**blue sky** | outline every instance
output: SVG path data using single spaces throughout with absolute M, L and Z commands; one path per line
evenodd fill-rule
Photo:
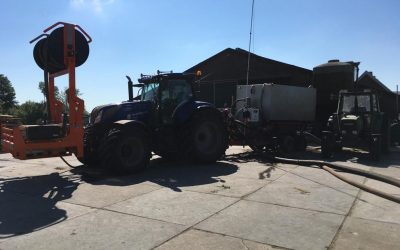
M 251 0 L 73 0 L 56 1 L 46 0 L 27 1 L 17 0 L 1 0 L 2 14 L 0 48 L 0 74 L 5 74 L 12 82 L 17 94 L 17 100 L 21 103 L 27 100 L 43 100 L 42 96 L 37 88 L 38 82 L 42 80 L 42 72 L 35 63 L 32 56 L 33 46 L 27 42 L 40 34 L 44 28 L 58 21 L 63 21 L 78 24 L 92 36 L 89 59 L 77 71 L 77 86 L 81 91 L 88 111 L 97 105 L 127 100 L 127 88 L 125 75 L 129 74 L 136 80 L 140 73 L 154 73 L 158 69 L 180 72 L 228 47 L 247 49 L 248 45 L 251 8 Z M 400 81 L 400 0 L 372 0 L 368 1 L 354 0 L 255 0 L 254 33 L 254 43 L 251 51 L 265 57 L 310 69 L 331 59 L 361 61 L 361 73 L 365 70 L 373 71 L 376 77 L 393 90 Z M 55 83 L 62 89 L 66 86 L 66 79 L 62 78 Z

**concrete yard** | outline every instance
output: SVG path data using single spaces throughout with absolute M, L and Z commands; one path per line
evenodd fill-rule
M 168 163 L 157 157 L 152 159 L 149 169 L 140 174 L 127 176 L 111 176 L 99 170 L 83 167 L 73 156 L 65 159 L 73 166 L 68 166 L 59 158 L 20 161 L 12 158 L 10 154 L 0 154 L 0 249 L 206 249 L 400 249 L 400 205 L 360 190 L 337 179 L 322 169 L 284 164 L 272 164 L 255 155 L 248 148 L 231 147 L 223 161 L 209 165 L 194 165 L 179 163 Z M 400 151 L 395 149 L 392 153 L 386 154 L 378 164 L 370 162 L 366 156 L 359 152 L 344 152 L 331 160 L 340 160 L 344 164 L 391 176 L 400 179 Z M 363 177 L 345 174 L 349 178 L 394 195 L 400 196 L 400 188 L 367 179 Z M 318 154 L 310 148 L 308 152 L 292 157 L 320 159 Z

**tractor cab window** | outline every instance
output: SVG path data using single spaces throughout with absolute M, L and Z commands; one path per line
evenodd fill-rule
M 164 123 L 168 123 L 172 122 L 173 113 L 178 106 L 180 104 L 187 100 L 191 97 L 192 93 L 190 84 L 186 80 L 178 79 L 170 79 L 165 85 L 161 91 L 161 101 L 162 119 Z
M 370 112 L 371 110 L 371 102 L 370 95 L 359 95 L 357 96 L 358 112 L 361 113 Z
M 146 84 L 143 88 L 142 92 L 142 96 L 141 100 L 144 101 L 156 101 L 157 99 L 157 92 L 159 85 L 158 83 L 149 83 L 151 84 Z
M 169 83 L 170 92 L 171 98 L 175 100 L 177 104 L 183 103 L 181 102 L 188 100 L 191 95 L 191 87 L 187 82 L 186 80 L 170 80 Z
M 340 110 L 344 113 L 354 113 L 355 111 L 355 96 L 349 95 L 344 95 L 342 98 L 342 110 Z

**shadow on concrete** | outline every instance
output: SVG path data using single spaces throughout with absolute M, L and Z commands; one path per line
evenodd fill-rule
M 181 163 L 172 163 L 166 162 L 159 158 L 152 160 L 149 168 L 142 172 L 134 175 L 114 176 L 100 169 L 93 169 L 82 166 L 73 167 L 70 171 L 62 173 L 52 173 L 48 175 L 44 175 L 18 178 L 0 178 L 0 240 L 6 238 L 28 233 L 47 227 L 54 225 L 67 219 L 66 211 L 57 206 L 57 202 L 70 198 L 81 183 L 85 182 L 94 185 L 105 185 L 126 186 L 150 181 L 179 192 L 181 191 L 180 187 L 191 186 L 213 183 L 221 181 L 218 177 L 232 174 L 237 171 L 238 167 L 234 164 L 221 162 L 205 165 L 196 165 Z
M 150 166 L 145 171 L 133 175 L 123 176 L 111 175 L 105 171 L 98 169 L 77 168 L 72 170 L 73 173 L 81 175 L 82 180 L 93 185 L 111 185 L 124 186 L 136 184 L 144 182 L 152 182 L 171 189 L 178 192 L 181 192 L 181 187 L 201 185 L 220 182 L 220 177 L 232 174 L 236 172 L 238 168 L 235 164 L 224 162 L 218 162 L 211 164 L 204 165 L 183 163 L 184 162 L 170 162 L 166 161 L 161 158 L 151 159 Z
M 42 228 L 47 227 L 60 222 L 67 218 L 65 210 L 61 209 L 56 206 L 57 202 L 71 197 L 73 192 L 79 184 L 79 181 L 62 176 L 58 173 L 51 173 L 53 174 L 28 177 L 6 178 L 0 178 L 0 240 L 6 238 L 22 234 L 29 233 Z

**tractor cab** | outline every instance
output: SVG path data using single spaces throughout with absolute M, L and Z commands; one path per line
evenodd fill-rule
M 370 133 L 376 131 L 381 128 L 376 128 L 376 125 L 380 123 L 376 120 L 382 120 L 382 115 L 380 111 L 379 104 L 378 96 L 369 90 L 365 90 L 363 91 L 354 92 L 342 91 L 339 94 L 339 99 L 337 115 L 338 125 L 342 137 L 350 137 L 362 135 Z
M 380 111 L 379 100 L 378 95 L 371 91 L 372 90 L 364 90 L 351 91 L 343 90 L 339 92 L 339 99 L 337 112 L 330 117 L 327 124 L 328 130 L 322 132 L 321 152 L 324 157 L 330 157 L 333 151 L 339 151 L 343 146 L 348 147 L 365 149 L 369 151 L 372 159 L 379 161 L 381 150 L 387 151 L 388 142 L 388 124 L 383 112 Z
M 176 119 L 180 120 L 184 119 L 183 114 L 180 110 L 186 106 L 191 106 L 195 105 L 192 87 L 192 83 L 194 79 L 194 75 L 178 73 L 163 73 L 158 70 L 158 74 L 153 76 L 143 75 L 138 80 L 140 84 L 135 86 L 141 87 L 140 92 L 140 101 L 148 101 L 152 102 L 155 109 L 155 119 L 158 124 L 172 124 Z

